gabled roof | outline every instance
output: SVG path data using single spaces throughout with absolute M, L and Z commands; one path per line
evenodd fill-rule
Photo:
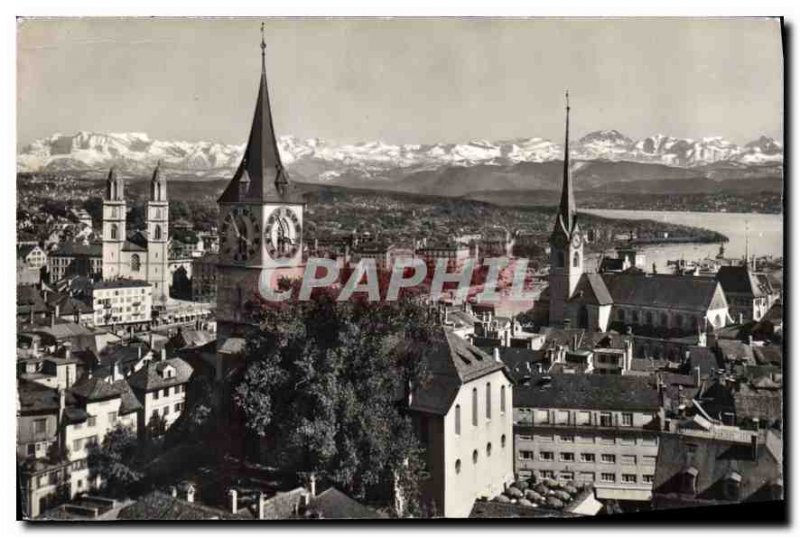
M 653 274 L 624 274 L 606 273 L 601 276 L 615 305 L 620 307 L 625 305 L 688 310 L 694 310 L 698 312 L 705 312 L 709 309 L 725 306 L 725 301 L 717 281 L 710 278 Z
M 334 487 L 331 487 L 321 493 L 311 498 L 305 513 L 313 512 L 318 513 L 324 519 L 365 519 L 384 518 L 381 514 L 369 507 L 364 505 L 345 494 Z
M 233 514 L 226 510 L 214 508 L 195 502 L 191 503 L 171 496 L 159 491 L 153 491 L 141 497 L 134 503 L 124 508 L 119 512 L 118 520 L 143 520 L 147 521 L 168 520 L 213 520 L 217 519 L 226 520 L 248 518 Z
M 262 69 L 255 111 L 247 144 L 242 160 L 232 179 L 218 200 L 219 203 L 246 201 L 298 202 L 299 197 L 289 179 L 281 160 L 271 112 L 266 73 L 264 51 L 266 47 L 262 40 Z
M 782 464 L 761 440 L 758 445 L 753 456 L 753 447 L 748 444 L 737 444 L 724 441 L 693 436 L 689 437 L 668 434 L 661 437 L 653 489 L 656 494 L 666 494 L 683 495 L 683 475 L 688 472 L 694 473 L 697 493 L 696 498 L 708 500 L 726 500 L 724 493 L 724 482 L 736 474 L 740 477 L 740 501 L 745 501 L 757 495 L 764 487 L 774 483 L 782 477 Z
M 142 409 L 142 405 L 133 392 L 127 381 L 123 379 L 113 382 L 113 387 L 119 391 L 121 396 L 121 403 L 119 411 L 120 414 L 128 414 Z
M 717 279 L 726 293 L 738 293 L 747 294 L 756 297 L 763 297 L 762 286 L 758 281 L 756 275 L 751 272 L 747 266 L 722 266 L 717 273 Z
M 95 377 L 83 379 L 74 385 L 70 390 L 73 394 L 86 401 L 97 401 L 115 398 L 121 395 L 120 389 L 102 379 Z
M 503 363 L 496 361 L 492 357 L 453 333 L 450 329 L 441 327 L 434 337 L 434 341 L 427 344 L 423 354 L 431 377 L 427 384 L 416 389 L 412 396 L 411 409 L 438 414 L 444 414 L 448 411 L 460 388 L 463 384 L 504 369 Z
M 583 273 L 570 300 L 576 301 L 587 304 L 600 305 L 609 305 L 613 304 L 613 300 L 601 276 L 596 273 Z
M 23 245 L 17 245 L 17 258 L 24 258 L 28 256 L 33 250 L 37 249 L 41 250 L 38 245 L 32 244 L 27 244 Z
M 89 257 L 102 258 L 102 244 L 94 243 L 87 245 L 76 242 L 64 242 L 59 244 L 57 248 L 48 254 L 51 257 L 55 256 L 60 257 Z
M 531 408 L 563 408 L 655 412 L 659 409 L 659 396 L 655 387 L 647 378 L 617 375 L 569 374 L 556 374 L 544 376 L 535 376 L 526 385 L 515 386 L 513 393 L 513 406 Z
M 59 397 L 57 391 L 53 389 L 45 387 L 37 383 L 21 379 L 17 379 L 17 392 L 20 404 L 20 412 L 24 413 L 29 412 L 58 411 L 59 407 Z
M 167 360 L 151 362 L 128 378 L 129 385 L 135 390 L 150 391 L 188 382 L 193 372 L 193 368 L 186 362 L 179 358 L 172 358 Z M 170 378 L 165 378 L 162 374 L 166 366 L 171 366 L 175 368 L 175 376 Z

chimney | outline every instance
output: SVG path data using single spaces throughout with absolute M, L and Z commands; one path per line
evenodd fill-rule
M 752 334 L 748 336 L 748 344 L 752 349 L 753 345 L 753 338 Z
M 579 335 L 575 334 L 573 336 L 572 347 L 572 351 L 577 350 L 578 344 L 578 336 Z
M 258 496 L 258 509 L 257 511 L 259 520 L 265 520 L 265 495 L 263 491 L 259 491 Z
M 59 424 L 61 423 L 65 409 L 66 403 L 66 392 L 63 388 L 59 388 L 57 392 L 59 399 Z
M 170 486 L 170 489 L 169 487 L 171 497 L 176 498 L 177 498 L 177 488 L 174 486 Z
M 238 511 L 238 494 L 236 490 L 232 488 L 228 491 L 228 495 L 230 500 L 230 509 L 232 514 L 236 514 Z
M 495 347 L 493 350 L 493 357 L 496 362 L 500 362 L 502 361 L 500 357 L 500 352 L 498 347 Z
M 315 474 L 311 474 L 309 480 L 309 487 L 310 495 L 312 498 L 316 496 L 316 476 Z
M 141 360 L 142 356 L 142 348 L 139 344 L 139 346 L 137 346 L 137 355 L 139 360 Z
M 160 359 L 161 361 L 165 361 L 166 359 L 166 348 L 162 348 L 161 351 L 160 355 Z
M 189 484 L 186 491 L 186 501 L 190 503 L 194 503 L 195 489 L 193 485 Z
M 701 367 L 697 366 L 694 368 L 694 372 L 695 382 L 696 386 L 700 386 L 701 380 L 701 375 L 700 368 Z
M 120 366 L 120 362 L 119 360 L 114 363 L 112 373 L 112 382 L 115 382 L 124 378 L 122 374 L 121 368 Z
M 751 437 L 751 454 L 753 462 L 758 460 L 758 435 L 754 433 Z

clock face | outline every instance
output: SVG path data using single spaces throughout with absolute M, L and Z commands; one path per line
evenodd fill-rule
M 573 236 L 572 240 L 572 244 L 573 248 L 577 248 L 576 249 L 580 247 L 582 243 L 582 237 L 580 233 L 576 231 Z
M 237 262 L 245 262 L 255 254 L 260 241 L 260 227 L 256 216 L 246 207 L 236 207 L 224 218 L 221 228 L 222 253 L 225 258 Z
M 264 239 L 268 254 L 274 259 L 289 259 L 294 257 L 300 249 L 302 228 L 299 218 L 295 212 L 288 207 L 282 206 L 273 211 L 267 221 L 264 232 Z

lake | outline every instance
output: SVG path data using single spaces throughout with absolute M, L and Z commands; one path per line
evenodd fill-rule
M 610 218 L 652 220 L 709 229 L 723 234 L 729 238 L 729 242 L 725 244 L 725 256 L 729 258 L 743 257 L 749 241 L 749 255 L 783 257 L 783 215 L 747 213 L 676 212 L 666 211 L 653 211 L 581 209 L 582 212 Z M 649 270 L 655 261 L 659 272 L 666 272 L 668 260 L 684 258 L 689 261 L 715 257 L 719 251 L 719 244 L 684 243 L 679 244 L 643 246 L 642 250 L 646 256 L 646 265 Z

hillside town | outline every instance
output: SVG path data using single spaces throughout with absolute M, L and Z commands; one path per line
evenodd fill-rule
M 321 199 L 335 194 L 302 192 L 284 167 L 273 122 L 262 36 L 260 81 L 247 143 L 234 174 L 216 194 L 215 224 L 200 229 L 187 215 L 175 220 L 169 168 L 158 163 L 150 170 L 138 215 L 132 219 L 131 181 L 109 168 L 94 218 L 85 207 L 90 195 L 64 200 L 64 192 L 75 192 L 74 178 L 47 178 L 54 206 L 37 212 L 19 198 L 17 220 L 17 485 L 23 519 L 99 521 L 447 518 L 575 518 L 784 500 L 783 351 L 783 260 L 767 256 L 729 256 L 723 241 L 712 259 L 675 259 L 667 272 L 657 270 L 642 246 L 671 238 L 642 225 L 604 224 L 580 212 L 570 151 L 570 105 L 567 93 L 559 199 L 548 212 L 546 228 L 509 228 L 495 222 L 444 228 L 433 224 L 423 203 L 409 220 L 397 216 L 392 235 Z M 388 278 L 396 265 L 416 261 L 468 283 L 465 297 L 446 285 L 441 296 L 409 292 L 394 304 L 331 301 L 327 291 L 345 288 L 369 265 Z M 262 290 L 264 273 L 272 290 L 295 291 L 314 258 L 330 260 L 343 278 L 315 288 L 308 303 L 269 304 Z M 482 299 L 491 279 L 483 271 L 462 275 L 494 258 L 510 259 L 523 268 L 524 298 L 516 296 L 511 270 L 499 272 L 495 300 Z M 374 213 L 410 210 L 388 194 Z M 478 220 L 474 213 L 448 206 L 451 220 Z M 348 203 L 368 205 L 373 197 L 355 193 Z M 420 280 L 417 291 L 434 284 Z

